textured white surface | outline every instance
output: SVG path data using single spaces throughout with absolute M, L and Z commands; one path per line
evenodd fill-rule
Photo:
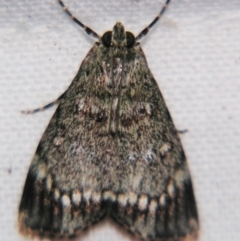
M 188 129 L 187 133 L 181 136 L 193 179 L 201 224 L 201 241 L 240 241 L 240 235 L 240 127 L 240 7 L 240 0 L 204 0 L 173 0 L 164 16 L 142 43 L 150 68 L 159 84 L 175 123 L 178 129 Z M 55 99 L 67 88 L 94 41 L 69 19 L 54 0 L 24 1 L 1 1 L 0 8 L 0 171 L 0 241 L 12 241 L 25 240 L 17 232 L 17 213 L 23 187 L 30 162 L 40 138 L 54 111 L 54 108 L 34 115 L 21 115 L 20 110 L 39 107 Z M 130 0 L 114 1 L 103 0 L 99 1 L 66 1 L 64 2 L 78 18 L 100 34 L 112 28 L 116 21 L 121 21 L 127 29 L 137 35 L 153 18 L 158 12 L 163 1 Z M 105 223 L 91 229 L 87 234 L 77 240 L 87 241 L 106 240 L 132 240 L 111 224 Z

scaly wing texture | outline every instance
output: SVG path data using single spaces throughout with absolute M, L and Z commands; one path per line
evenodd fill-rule
M 130 67 L 126 72 L 125 83 L 127 87 L 122 93 L 120 107 L 119 128 L 118 148 L 120 158 L 124 164 L 124 173 L 126 174 L 122 180 L 126 182 L 126 193 L 118 194 L 117 202 L 115 205 L 115 210 L 112 214 L 113 219 L 128 228 L 131 233 L 136 234 L 143 238 L 149 238 L 155 240 L 158 238 L 175 238 L 174 240 L 197 240 L 198 221 L 197 212 L 191 180 L 185 157 L 178 134 L 159 89 L 148 67 L 143 53 L 140 46 L 136 46 L 136 53 L 134 61 L 129 63 Z
M 100 43 L 96 43 L 84 60 L 77 75 L 63 97 L 39 144 L 28 174 L 20 206 L 19 222 L 22 232 L 33 231 L 73 235 L 77 230 L 85 229 L 108 215 L 121 225 L 126 227 L 130 232 L 144 239 L 163 240 L 193 240 L 197 239 L 198 220 L 191 180 L 184 153 L 178 135 L 159 89 L 147 65 L 143 52 L 138 44 L 132 48 L 119 50 L 113 47 L 106 48 Z

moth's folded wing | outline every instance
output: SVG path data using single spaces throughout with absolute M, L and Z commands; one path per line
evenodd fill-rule
M 127 75 L 126 79 L 131 79 L 131 84 L 126 90 L 124 95 L 121 95 L 119 124 L 118 129 L 121 134 L 118 141 L 119 149 L 119 154 L 123 160 L 125 173 L 124 178 L 122 178 L 122 186 L 126 185 L 127 192 L 120 192 L 111 215 L 114 220 L 120 224 L 127 227 L 130 232 L 144 238 L 148 238 L 168 240 L 167 238 L 177 238 L 173 240 L 196 240 L 198 231 L 198 218 L 191 180 L 184 153 L 179 137 L 163 98 L 155 81 L 147 66 L 144 56 L 139 46 L 135 48 L 139 48 L 135 60 L 131 62 L 131 78 Z
M 106 210 L 101 201 L 102 181 L 101 151 L 109 148 L 107 141 L 107 129 L 109 125 L 107 116 L 109 116 L 109 98 L 101 97 L 101 93 L 104 91 L 100 84 L 99 78 L 102 79 L 104 74 L 95 60 L 98 59 L 101 52 L 98 47 L 94 46 L 84 60 L 77 75 L 63 97 L 40 142 L 31 164 L 25 185 L 19 209 L 19 224 L 21 233 L 32 232 L 67 233 L 71 235 L 78 229 L 85 229 L 91 224 L 95 223 L 106 215 Z

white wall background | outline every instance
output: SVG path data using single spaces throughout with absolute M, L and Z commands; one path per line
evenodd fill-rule
M 178 129 L 188 129 L 188 133 L 181 136 L 193 179 L 201 224 L 201 241 L 240 241 L 240 127 L 240 0 L 235 0 L 173 0 L 164 16 L 142 43 L 150 68 L 159 84 L 175 123 Z M 5 0 L 0 3 L 0 228 L 0 241 L 25 241 L 17 232 L 17 213 L 23 187 L 32 156 L 44 130 L 54 112 L 55 107 L 34 115 L 21 115 L 20 110 L 31 109 L 47 104 L 58 97 L 69 85 L 84 58 L 94 41 L 66 16 L 55 0 L 41 0 L 37 1 L 25 0 Z M 116 21 L 121 21 L 125 27 L 136 35 L 151 21 L 161 7 L 164 1 L 150 0 L 126 0 L 116 1 L 102 0 L 74 1 L 66 0 L 65 3 L 78 18 L 100 34 L 111 29 Z M 76 240 L 89 241 L 132 240 L 111 224 L 105 223 L 92 229 L 87 234 Z

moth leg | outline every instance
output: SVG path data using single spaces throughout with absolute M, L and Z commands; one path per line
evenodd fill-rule
M 82 28 L 84 29 L 87 34 L 97 39 L 100 39 L 100 36 L 94 31 L 88 27 L 72 15 L 72 14 L 64 4 L 61 0 L 58 0 L 58 2 L 62 8 L 72 20 Z
M 54 101 L 49 103 L 46 105 L 42 107 L 37 108 L 32 110 L 21 111 L 22 114 L 33 114 L 38 112 L 43 111 L 55 105 L 56 104 L 58 104 L 63 97 L 65 93 L 65 91 L 59 98 Z
M 180 134 L 184 134 L 188 132 L 188 129 L 181 129 L 183 130 L 178 130 L 176 131 Z
M 136 41 L 138 41 L 143 37 L 147 35 L 147 34 L 150 30 L 158 21 L 161 17 L 165 11 L 170 2 L 170 0 L 166 0 L 166 1 L 162 8 L 160 12 L 150 24 L 144 29 L 140 32 L 136 38 Z

